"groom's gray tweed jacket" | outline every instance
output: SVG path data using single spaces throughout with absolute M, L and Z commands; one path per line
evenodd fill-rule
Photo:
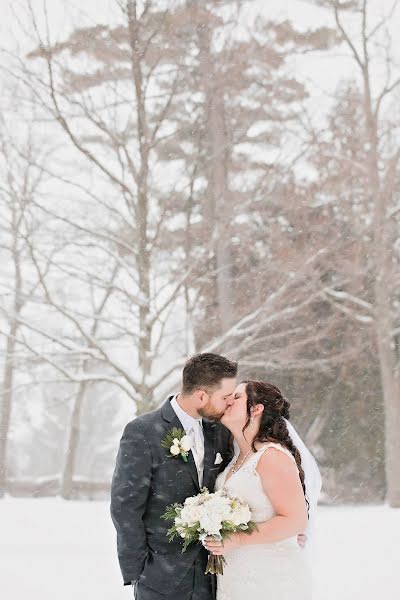
M 171 427 L 183 428 L 170 403 L 171 396 L 161 408 L 133 420 L 126 426 L 121 441 L 112 483 L 111 500 L 111 514 L 117 533 L 118 556 L 125 586 L 136 580 L 160 592 L 170 593 L 178 586 L 194 562 L 199 552 L 206 552 L 200 544 L 192 544 L 183 555 L 180 539 L 168 543 L 167 530 L 172 524 L 160 518 L 168 504 L 181 503 L 188 497 L 199 493 L 197 469 L 191 452 L 187 463 L 180 457 L 167 457 L 168 452 L 160 446 Z M 203 420 L 205 450 L 203 486 L 213 490 L 218 473 L 225 468 L 231 458 L 229 447 L 229 431 L 220 424 Z M 224 460 L 217 466 L 215 461 L 218 451 Z

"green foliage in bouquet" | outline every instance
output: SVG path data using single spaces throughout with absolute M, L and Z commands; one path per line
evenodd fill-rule
M 180 518 L 180 514 L 183 507 L 183 504 L 174 504 L 169 506 L 168 506 L 165 512 L 161 518 L 165 520 L 172 521 L 174 522 L 174 525 L 168 529 L 167 534 L 170 542 L 177 537 L 182 538 L 180 527 L 175 524 L 175 519 Z M 198 530 L 199 524 L 198 522 L 190 526 L 185 526 L 185 536 L 183 539 L 182 554 L 186 551 L 189 545 L 199 541 L 199 535 Z

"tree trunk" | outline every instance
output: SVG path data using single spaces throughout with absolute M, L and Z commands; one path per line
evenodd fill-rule
M 390 331 L 383 327 L 381 321 L 377 334 L 380 368 L 385 410 L 385 466 L 387 489 L 387 500 L 390 506 L 400 509 L 400 382 L 397 362 L 391 338 Z
M 4 494 L 7 483 L 7 446 L 11 419 L 14 373 L 13 358 L 16 342 L 15 342 L 18 330 L 18 323 L 17 318 L 21 311 L 22 307 L 21 293 L 22 287 L 22 282 L 19 247 L 18 249 L 19 233 L 22 216 L 17 214 L 19 213 L 14 205 L 12 211 L 12 228 L 13 240 L 11 249 L 13 260 L 15 283 L 12 321 L 11 322 L 9 334 L 7 338 L 6 352 L 4 369 L 2 405 L 1 410 L 0 433 L 0 496 Z
M 234 318 L 232 292 L 232 259 L 230 235 L 230 222 L 232 217 L 230 210 L 227 168 L 229 151 L 226 133 L 225 120 L 224 92 L 223 85 L 218 85 L 218 76 L 215 72 L 211 46 L 211 33 L 206 24 L 198 28 L 200 56 L 200 64 L 202 84 L 205 96 L 208 157 L 207 177 L 208 181 L 208 195 L 205 215 L 214 244 L 216 277 L 215 277 L 220 333 L 227 331 L 233 323 Z
M 68 442 L 66 452 L 66 457 L 62 476 L 61 487 L 61 493 L 64 498 L 68 499 L 72 497 L 74 487 L 73 483 L 80 438 L 80 425 L 82 410 L 87 389 L 91 385 L 87 382 L 82 382 L 79 387 L 73 407 L 70 423 Z M 100 316 L 103 312 L 108 300 L 112 294 L 111 287 L 117 276 L 119 271 L 119 266 L 117 265 L 114 270 L 110 280 L 110 285 L 99 305 L 94 307 L 94 314 Z M 96 337 L 100 320 L 96 319 L 93 323 L 90 334 L 92 338 Z M 89 360 L 83 360 L 82 370 L 86 371 Z
M 80 421 L 83 404 L 87 386 L 86 381 L 85 383 L 80 384 L 73 407 L 69 431 L 69 435 L 66 453 L 66 459 L 62 476 L 61 495 L 66 499 L 71 499 L 73 494 L 73 477 L 75 469 L 80 437 Z
M 15 338 L 17 331 L 17 324 L 14 319 L 10 329 L 10 333 L 7 339 L 6 352 L 3 381 L 3 389 L 1 407 L 0 434 L 0 498 L 5 493 L 7 485 L 7 446 L 10 426 L 13 392 L 14 368 L 12 362 L 12 358 L 15 347 Z
M 152 326 L 150 319 L 150 256 L 148 227 L 149 207 L 148 188 L 149 158 L 150 146 L 148 136 L 147 120 L 142 70 L 141 58 L 144 54 L 142 47 L 143 43 L 140 36 L 140 25 L 137 15 L 137 4 L 135 0 L 130 0 L 127 4 L 127 11 L 131 52 L 131 62 L 132 76 L 135 92 L 136 104 L 135 109 L 137 121 L 140 162 L 137 178 L 137 215 L 133 215 L 137 220 L 137 232 L 138 244 L 136 252 L 136 259 L 138 274 L 140 300 L 139 313 L 139 325 L 138 358 L 139 366 L 142 376 L 142 385 L 139 392 L 144 402 L 151 403 L 152 399 L 151 391 L 147 382 L 151 371 L 151 348 Z
M 392 285 L 393 277 L 393 267 L 391 249 L 393 240 L 391 234 L 389 219 L 387 212 L 389 201 L 393 195 L 387 196 L 384 190 L 388 185 L 384 185 L 380 190 L 375 188 L 375 203 L 376 209 L 374 223 L 375 237 L 374 241 L 375 275 L 375 325 L 385 416 L 385 468 L 387 489 L 386 493 L 389 504 L 394 507 L 400 507 L 400 391 L 399 362 L 392 334 L 394 328 L 392 303 L 394 290 Z
M 227 331 L 233 323 L 234 316 L 233 311 L 232 285 L 233 281 L 232 274 L 232 261 L 230 237 L 230 221 L 232 217 L 230 213 L 229 197 L 227 181 L 227 143 L 224 118 L 224 109 L 223 92 L 217 91 L 209 101 L 208 133 L 210 137 L 211 157 L 210 169 L 211 173 L 212 191 L 211 195 L 215 208 L 216 217 L 214 230 L 217 274 L 217 285 L 219 316 L 222 333 Z
M 373 109 L 367 55 L 363 73 L 364 83 L 364 105 L 366 124 L 366 137 L 370 147 L 368 158 L 369 165 L 368 174 L 371 203 L 374 207 L 373 222 L 373 240 L 372 249 L 374 278 L 375 324 L 385 416 L 385 466 L 388 503 L 394 507 L 400 507 L 400 387 L 398 359 L 392 336 L 394 325 L 392 321 L 392 272 L 391 249 L 393 248 L 391 230 L 387 213 L 392 194 L 388 189 L 392 190 L 394 183 L 390 181 L 381 182 L 379 168 L 379 145 L 378 130 L 379 124 Z M 385 178 L 395 180 L 395 174 L 389 168 Z M 397 168 L 398 160 L 393 161 L 393 171 Z

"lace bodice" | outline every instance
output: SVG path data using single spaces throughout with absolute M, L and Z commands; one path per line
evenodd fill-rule
M 274 448 L 285 453 L 295 462 L 294 458 L 288 449 L 278 443 L 268 442 L 248 459 L 243 466 L 226 480 L 230 469 L 237 458 L 237 453 L 224 471 L 218 476 L 215 487 L 216 490 L 224 488 L 234 496 L 237 496 L 248 504 L 252 512 L 252 519 L 256 522 L 262 522 L 272 518 L 276 514 L 271 502 L 265 493 L 258 473 L 256 469 L 259 461 L 264 452 L 269 448 Z

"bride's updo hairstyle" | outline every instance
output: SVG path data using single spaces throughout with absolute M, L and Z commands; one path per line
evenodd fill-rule
M 305 477 L 301 462 L 301 457 L 289 434 L 285 419 L 290 419 L 290 404 L 288 400 L 284 398 L 279 388 L 267 382 L 249 380 L 245 380 L 241 382 L 246 385 L 247 403 L 247 414 L 248 418 L 243 430 L 243 434 L 251 422 L 251 408 L 259 404 L 263 405 L 264 409 L 261 415 L 260 427 L 253 441 L 252 446 L 253 451 L 256 452 L 256 443 L 269 442 L 275 442 L 279 443 L 289 450 L 296 461 L 303 490 L 308 508 L 309 505 L 306 494 Z

